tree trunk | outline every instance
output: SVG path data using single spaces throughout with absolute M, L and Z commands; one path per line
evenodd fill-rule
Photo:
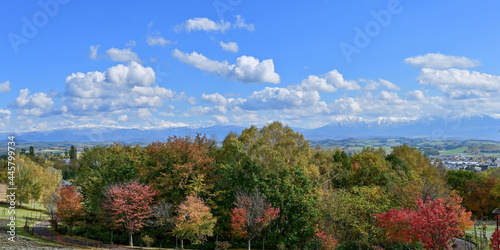
M 183 250 L 184 249 L 183 246 L 183 238 L 180 239 L 181 245 L 181 249 Z
M 248 239 L 248 250 L 251 250 L 251 241 L 252 240 Z
M 133 247 L 133 233 L 131 232 L 129 232 L 129 242 L 131 247 Z

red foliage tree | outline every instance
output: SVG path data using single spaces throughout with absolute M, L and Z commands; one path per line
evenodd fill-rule
M 317 230 L 316 229 L 315 234 L 319 239 L 321 243 L 321 249 L 325 249 L 329 250 L 331 249 L 335 249 L 338 242 L 338 240 L 333 237 L 334 236 L 328 234 L 321 230 Z
M 495 250 L 500 250 L 500 231 L 497 229 L 496 228 L 490 239 L 491 243 L 490 246 L 489 244 L 490 249 Z
M 385 228 L 387 237 L 391 240 L 402 242 L 410 243 L 414 244 L 418 241 L 423 243 L 426 249 L 440 249 L 444 248 L 448 249 L 451 247 L 450 242 L 455 236 L 459 237 L 463 234 L 461 230 L 457 215 L 457 211 L 455 207 L 443 204 L 441 199 L 433 201 L 429 199 L 425 202 L 421 199 L 416 202 L 417 210 L 403 209 L 391 209 L 389 212 L 375 215 L 379 226 Z
M 274 208 L 268 203 L 260 195 L 258 191 L 250 195 L 242 192 L 237 193 L 236 197 L 235 208 L 233 208 L 231 216 L 231 226 L 234 235 L 241 238 L 246 238 L 248 241 L 248 249 L 251 250 L 251 240 L 260 235 L 264 228 L 277 218 L 280 210 L 280 208 Z
M 76 189 L 76 187 L 69 185 L 63 185 L 58 188 L 58 193 L 60 198 L 57 203 L 57 209 L 56 216 L 64 221 L 70 229 L 70 235 L 72 235 L 72 229 L 76 221 L 83 215 L 82 202 L 82 196 Z
M 159 193 L 155 190 L 153 190 L 151 186 L 141 184 L 137 181 L 126 184 L 120 184 L 113 186 L 106 191 L 106 200 L 104 206 L 108 213 L 111 222 L 110 227 L 116 229 L 121 228 L 125 228 L 129 235 L 129 240 L 130 246 L 133 246 L 133 233 L 139 231 L 145 224 L 145 219 L 149 218 L 152 214 L 153 210 L 151 205 L 154 203 L 153 197 Z

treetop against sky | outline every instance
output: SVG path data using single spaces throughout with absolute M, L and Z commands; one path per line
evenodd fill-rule
M 2 2 L 0 12 L 3 21 L 0 27 L 2 55 L 0 81 L 0 126 L 2 131 L 23 131 L 94 125 L 155 128 L 225 124 L 248 126 L 252 124 L 261 125 L 277 120 L 297 127 L 314 128 L 330 123 L 339 117 L 353 116 L 371 119 L 382 117 L 405 120 L 431 115 L 453 117 L 482 115 L 499 118 L 500 72 L 498 62 L 500 38 L 497 10 L 500 4 L 494 0 L 479 4 L 472 1 L 440 1 L 436 2 L 403 0 L 359 1 L 309 1 L 305 2 L 229 0 L 197 1 L 105 1 L 40 0 L 25 2 Z

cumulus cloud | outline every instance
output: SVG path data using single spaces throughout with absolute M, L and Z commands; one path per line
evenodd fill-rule
M 11 112 L 10 110 L 0 109 L 0 121 L 5 121 L 10 119 Z
M 11 91 L 11 85 L 10 81 L 6 81 L 2 83 L 0 83 L 0 93 L 6 93 Z
M 122 115 L 118 117 L 118 121 L 120 121 L 124 122 L 128 120 L 128 116 L 126 115 Z
M 214 115 L 213 117 L 218 123 L 225 124 L 229 123 L 229 119 L 225 116 L 219 115 Z
M 367 83 L 366 84 L 364 88 L 363 86 L 363 90 L 371 91 L 374 90 L 378 89 L 381 85 L 382 86 L 390 90 L 394 90 L 399 91 L 400 89 L 400 87 L 390 81 L 379 78 L 378 81 L 373 80 L 369 79 L 359 79 L 359 81 Z
M 172 90 L 157 86 L 152 86 L 155 82 L 155 73 L 152 68 L 143 66 L 135 62 L 131 62 L 126 65 L 120 64 L 109 68 L 104 72 L 74 73 L 66 78 L 65 92 L 65 96 L 62 100 L 66 107 L 68 112 L 74 115 L 91 115 L 96 112 L 109 112 L 131 108 L 139 108 L 160 107 L 167 99 L 171 98 L 176 94 Z
M 251 56 L 242 56 L 237 58 L 235 64 L 230 64 L 226 61 L 221 62 L 209 59 L 203 55 L 193 51 L 191 54 L 185 53 L 175 49 L 172 53 L 173 56 L 183 63 L 193 66 L 201 70 L 212 72 L 217 74 L 223 76 L 247 83 L 265 82 L 270 83 L 274 83 L 276 84 L 280 82 L 280 76 L 274 72 L 274 64 L 272 59 L 268 59 L 261 62 L 258 59 Z
M 304 91 L 287 88 L 267 87 L 262 90 L 258 91 L 254 91 L 249 97 L 247 101 L 242 104 L 243 108 L 251 110 L 272 109 L 281 109 L 299 107 L 307 107 L 311 106 L 315 104 L 320 100 L 320 94 L 316 91 Z
M 215 31 L 219 31 L 223 32 L 231 27 L 231 23 L 223 20 L 221 20 L 218 22 L 213 21 L 207 18 L 201 18 L 197 17 L 199 18 L 194 18 L 186 20 L 183 24 L 179 25 L 176 26 L 176 31 L 178 31 L 185 30 L 189 32 L 192 31 L 208 31 L 206 32 Z
M 41 92 L 30 95 L 28 89 L 20 89 L 18 97 L 16 97 L 15 101 L 11 106 L 15 108 L 19 113 L 23 115 L 36 116 L 42 116 L 47 115 L 53 112 L 53 100 L 45 93 L 41 93 Z
M 98 49 L 99 49 L 101 45 L 92 46 L 94 45 L 90 46 L 89 53 L 89 58 L 93 60 L 97 60 L 98 54 Z
M 219 44 L 222 48 L 223 50 L 235 53 L 237 53 L 239 49 L 238 44 L 235 42 L 231 42 L 225 43 L 221 41 Z
M 490 96 L 494 93 L 496 94 L 500 93 L 500 76 L 462 69 L 448 69 L 442 70 L 426 68 L 422 68 L 419 76 L 417 79 L 420 84 L 428 84 L 436 87 L 443 93 L 453 98 L 470 97 L 477 97 Z
M 172 101 L 184 101 L 192 105 L 196 104 L 196 98 L 194 97 L 188 97 L 185 92 L 180 92 L 172 98 Z
M 407 99 L 412 100 L 421 101 L 425 99 L 425 97 L 424 93 L 420 90 L 412 90 L 414 91 L 409 91 L 406 95 Z
M 233 24 L 233 27 L 238 28 L 242 28 L 246 29 L 250 31 L 254 31 L 255 29 L 254 24 L 249 24 L 245 23 L 245 19 L 243 18 L 239 15 L 236 16 L 237 19 L 235 24 Z
M 169 40 L 164 39 L 160 34 L 160 32 L 152 32 L 154 33 L 149 33 L 147 36 L 147 41 L 148 45 L 153 46 L 163 46 L 163 47 L 167 45 L 173 44 L 173 42 Z
M 128 61 L 142 62 L 139 58 L 137 54 L 134 52 L 132 52 L 130 48 L 126 49 L 122 49 L 112 48 L 106 51 L 106 54 L 109 56 L 111 60 L 119 62 L 130 62 Z
M 406 63 L 416 67 L 427 68 L 439 69 L 456 68 L 469 68 L 479 66 L 480 62 L 477 60 L 473 60 L 466 57 L 459 57 L 450 55 L 446 55 L 439 53 L 428 53 L 428 54 L 412 57 L 407 58 L 403 61 Z
M 231 22 L 223 20 L 217 22 L 204 17 L 199 17 L 195 18 L 189 19 L 183 23 L 174 27 L 177 32 L 184 30 L 188 32 L 195 31 L 204 31 L 209 32 L 218 31 L 223 32 L 231 28 Z M 232 26 L 233 28 L 246 29 L 254 32 L 255 28 L 254 24 L 250 24 L 246 23 L 244 18 L 237 14 L 236 18 L 236 22 Z
M 340 74 L 337 70 L 333 70 L 325 74 L 324 78 L 325 78 L 328 84 L 331 84 L 337 88 L 342 89 L 349 90 L 347 91 L 357 90 L 361 89 L 361 88 L 356 81 L 352 80 L 345 80 L 342 74 Z
M 202 95 L 202 99 L 207 102 L 218 105 L 226 105 L 228 102 L 228 100 L 222 95 L 218 93 L 211 94 L 207 94 L 203 93 Z
M 334 92 L 337 90 L 333 85 L 329 84 L 325 78 L 320 77 L 313 75 L 311 75 L 307 78 L 302 80 L 301 84 L 297 86 L 297 90 L 298 89 L 309 91 L 315 91 L 315 90 L 323 92 Z

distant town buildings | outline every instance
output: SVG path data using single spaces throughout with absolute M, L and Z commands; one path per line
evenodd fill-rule
M 456 156 L 451 156 L 431 157 L 432 164 L 436 165 L 443 164 L 445 168 L 452 170 L 459 170 L 464 169 L 477 172 L 480 172 L 490 168 L 494 168 L 499 167 L 498 163 L 500 163 L 500 158 L 484 157 L 465 157 L 462 155 L 454 155 Z

